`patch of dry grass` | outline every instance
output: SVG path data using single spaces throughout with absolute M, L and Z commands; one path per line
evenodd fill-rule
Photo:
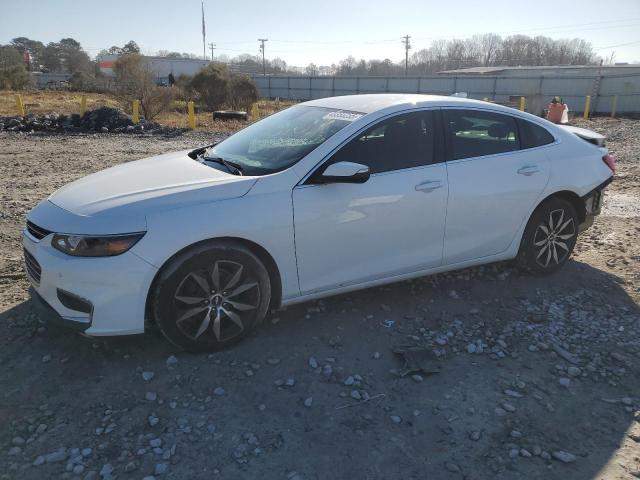
M 122 108 L 122 104 L 114 95 L 108 94 L 44 90 L 32 90 L 18 92 L 4 90 L 0 92 L 0 116 L 12 116 L 17 115 L 15 96 L 21 94 L 27 113 L 40 114 L 54 113 L 65 114 L 79 113 L 81 95 L 87 95 L 87 110 L 92 110 L 104 106 Z M 211 112 L 201 112 L 196 113 L 196 130 L 205 131 L 228 132 L 236 131 L 256 120 L 252 118 L 248 121 L 232 120 L 213 120 Z M 185 102 L 176 101 L 172 110 L 160 114 L 155 120 L 159 124 L 172 127 L 186 128 L 188 124 L 187 107 Z M 262 118 L 292 105 L 294 101 L 282 101 L 260 100 L 257 104 L 258 114 L 257 119 Z
M 265 117 L 286 108 L 296 103 L 291 101 L 282 101 L 260 100 L 257 104 L 257 118 L 251 118 L 247 121 L 239 120 L 213 120 L 213 116 L 212 112 L 200 111 L 196 113 L 196 130 L 205 131 L 228 132 L 233 132 L 238 130 L 257 120 Z M 186 102 L 176 102 L 176 108 L 172 111 L 165 112 L 157 117 L 155 121 L 163 125 L 174 127 L 185 128 L 188 126 L 188 119 Z
M 30 90 L 17 92 L 5 90 L 0 91 L 0 116 L 11 116 L 18 115 L 16 104 L 16 95 L 21 94 L 26 112 L 40 115 L 54 112 L 60 114 L 71 114 L 80 112 L 80 100 L 82 95 L 86 95 L 87 99 L 87 110 L 95 109 L 103 106 L 116 107 L 120 105 L 117 99 L 112 95 L 108 94 L 45 90 Z

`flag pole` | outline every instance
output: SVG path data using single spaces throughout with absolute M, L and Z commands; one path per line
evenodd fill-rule
M 202 0 L 201 4 L 202 10 L 202 31 L 203 51 L 203 59 L 207 60 L 206 59 L 207 57 L 206 54 L 206 33 L 205 28 L 204 7 L 204 3 Z

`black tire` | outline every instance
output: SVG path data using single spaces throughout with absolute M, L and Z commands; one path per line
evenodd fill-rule
M 152 305 L 154 318 L 161 331 L 170 342 L 187 351 L 211 351 L 226 348 L 245 338 L 266 316 L 271 298 L 271 287 L 268 272 L 256 255 L 244 246 L 228 241 L 213 241 L 197 245 L 177 255 L 163 269 L 156 280 L 152 294 Z
M 574 207 L 571 203 L 560 198 L 552 198 L 545 201 L 534 211 L 525 229 L 520 248 L 518 263 L 524 269 L 534 273 L 550 273 L 555 271 L 565 264 L 573 251 L 577 240 L 579 220 Z
M 247 112 L 243 111 L 236 111 L 225 110 L 221 111 L 213 111 L 213 120 L 219 119 L 224 120 L 234 119 L 243 120 L 247 120 L 248 116 Z

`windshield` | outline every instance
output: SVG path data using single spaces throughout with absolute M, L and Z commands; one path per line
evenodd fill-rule
M 362 113 L 326 108 L 306 106 L 294 106 L 270 116 L 238 132 L 206 152 L 205 158 L 218 158 L 239 165 L 245 175 L 265 175 L 283 170 L 293 165 L 333 135 L 363 115 Z

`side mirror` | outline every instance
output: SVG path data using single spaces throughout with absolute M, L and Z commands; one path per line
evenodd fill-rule
M 370 171 L 368 166 L 352 162 L 345 161 L 341 161 L 328 166 L 318 178 L 318 183 L 365 183 L 370 177 Z

